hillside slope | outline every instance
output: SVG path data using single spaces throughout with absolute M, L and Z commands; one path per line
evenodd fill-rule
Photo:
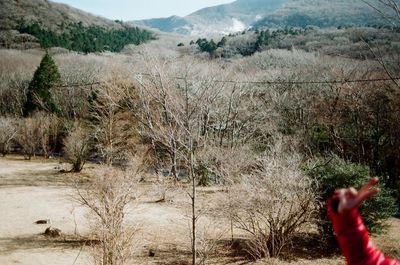
M 280 8 L 271 13 L 254 25 L 255 28 L 264 27 L 283 27 L 287 26 L 292 27 L 304 27 L 310 25 L 322 27 L 355 26 L 379 25 L 387 23 L 384 19 L 380 17 L 378 13 L 366 4 L 359 0 L 352 1 L 344 0 L 337 0 L 333 1 L 329 0 L 290 0 Z
M 322 27 L 356 26 L 382 25 L 387 23 L 376 11 L 360 0 L 351 1 L 347 0 L 337 0 L 333 1 L 329 0 L 238 0 L 232 3 L 205 8 L 195 12 L 185 17 L 175 17 L 153 19 L 137 21 L 138 24 L 154 28 L 168 32 L 177 32 L 183 34 L 209 36 L 215 34 L 227 34 L 242 31 L 251 27 L 256 28 L 275 27 L 305 27 L 310 25 Z
M 201 9 L 185 17 L 175 17 L 152 19 L 135 21 L 137 24 L 155 28 L 168 32 L 177 32 L 182 34 L 195 35 L 201 35 L 224 34 L 241 31 L 246 29 L 255 22 L 271 12 L 282 6 L 282 5 L 289 0 L 238 0 L 232 3 L 220 5 Z
M 76 51 L 87 52 L 94 52 L 106 50 L 116 52 L 121 51 L 126 44 L 138 44 L 155 38 L 152 32 L 134 27 L 126 23 L 119 21 L 114 21 L 99 17 L 64 4 L 55 3 L 47 0 L 0 0 L 0 47 L 11 48 L 41 48 L 61 47 Z
M 84 26 L 95 25 L 110 29 L 119 29 L 123 27 L 120 24 L 110 20 L 97 16 L 91 14 L 64 4 L 56 3 L 46 0 L 0 0 L 0 30 L 6 30 L 15 29 L 22 23 L 29 24 L 36 22 L 49 29 L 56 30 L 64 23 L 69 23 L 73 22 L 76 23 L 81 22 Z

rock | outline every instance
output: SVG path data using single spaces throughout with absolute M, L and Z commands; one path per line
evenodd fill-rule
M 50 219 L 45 219 L 41 220 L 38 220 L 34 223 L 37 224 L 50 224 Z
M 150 257 L 154 257 L 155 255 L 156 254 L 154 249 L 149 249 L 148 256 Z
M 155 201 L 155 203 L 164 203 L 165 202 L 165 198 L 161 198 L 161 199 Z
M 44 235 L 54 237 L 60 237 L 61 235 L 61 230 L 57 228 L 48 227 L 48 229 L 47 227 L 44 233 Z

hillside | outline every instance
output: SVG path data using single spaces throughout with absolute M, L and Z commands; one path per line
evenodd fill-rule
M 112 51 L 119 51 L 127 44 L 139 44 L 149 40 L 154 39 L 154 35 L 148 31 L 133 27 L 120 21 L 114 21 L 99 17 L 64 4 L 54 3 L 47 0 L 0 0 L 0 47 L 11 48 L 39 48 L 62 47 L 71 50 L 87 52 L 91 52 L 107 50 Z
M 254 25 L 255 28 L 266 27 L 304 27 L 310 25 L 322 27 L 355 26 L 379 25 L 387 23 L 378 14 L 378 13 L 366 4 L 361 1 L 356 1 L 338 0 L 334 1 L 324 0 L 290 0 L 280 8 L 271 13 Z
M 304 27 L 311 25 L 322 27 L 355 26 L 381 25 L 387 22 L 379 16 L 376 11 L 360 0 L 356 1 L 339 0 L 335 1 L 323 0 L 238 0 L 232 3 L 202 9 L 184 17 L 179 17 L 175 16 L 167 18 L 150 19 L 135 22 L 135 23 L 168 32 L 176 32 L 189 35 L 204 35 L 227 34 L 242 31 L 251 27 L 256 28 L 261 28 L 270 27 L 274 28 L 293 27 Z
M 40 24 L 45 27 L 56 31 L 64 23 L 69 23 L 73 22 L 76 23 L 81 22 L 85 26 L 94 25 L 103 27 L 109 29 L 121 29 L 122 27 L 119 23 L 97 16 L 91 14 L 69 6 L 64 4 L 56 3 L 46 0 L 0 0 L 0 30 L 5 30 L 16 29 L 21 22 L 28 24 L 35 22 L 41 23 Z
M 190 34 L 192 25 L 191 23 L 188 19 L 177 16 L 170 16 L 172 17 L 162 18 L 157 18 L 138 21 L 134 21 L 133 24 L 141 26 L 153 28 L 165 32 L 174 32 L 182 34 Z
M 177 32 L 182 34 L 195 35 L 227 34 L 244 30 L 261 18 L 283 5 L 288 0 L 238 0 L 233 3 L 215 6 L 201 9 L 185 17 L 179 17 L 175 16 L 167 18 L 148 19 L 148 20 L 135 21 L 136 24 L 156 28 L 168 32 Z

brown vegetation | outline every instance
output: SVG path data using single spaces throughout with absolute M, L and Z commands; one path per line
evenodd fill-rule
M 126 264 L 132 258 L 132 248 L 135 231 L 132 227 L 128 227 L 125 223 L 125 216 L 126 208 L 130 202 L 135 199 L 135 176 L 127 172 L 123 172 L 110 168 L 103 168 L 91 177 L 89 186 L 83 187 L 78 185 L 76 189 L 77 195 L 77 199 L 81 204 L 89 209 L 92 217 L 93 232 L 101 244 L 93 246 L 93 256 L 95 264 L 110 265 L 115 265 Z

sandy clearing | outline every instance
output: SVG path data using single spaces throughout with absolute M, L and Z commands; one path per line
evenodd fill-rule
M 64 164 L 58 162 L 57 160 L 51 159 L 43 161 L 38 159 L 26 160 L 19 157 L 12 156 L 12 157 L 0 158 L 0 188 L 11 186 L 61 186 L 65 185 L 65 174 L 59 173 L 59 170 L 64 168 Z
M 51 226 L 59 228 L 65 233 L 73 234 L 76 228 L 79 233 L 87 233 L 87 223 L 85 219 L 85 210 L 72 200 L 71 195 L 72 189 L 65 185 L 65 174 L 59 174 L 60 164 L 54 160 L 41 161 L 36 159 L 28 161 L 18 157 L 0 158 L 0 264 L 20 264 L 24 265 L 49 264 L 72 265 L 81 250 L 58 245 L 41 235 L 49 225 L 37 225 L 33 223 L 40 219 L 51 219 Z M 87 255 L 83 251 L 75 264 L 87 264 Z
M 72 235 L 76 232 L 81 235 L 89 234 L 88 211 L 73 200 L 72 195 L 76 193 L 67 183 L 68 174 L 60 174 L 59 170 L 64 167 L 54 160 L 38 160 L 27 161 L 17 157 L 0 158 L 0 264 L 20 264 L 24 265 L 49 264 L 72 265 L 80 251 L 78 247 L 53 241 L 40 234 L 50 225 L 38 225 L 33 223 L 38 220 L 45 219 L 51 219 L 51 226 L 61 229 L 64 234 Z M 160 245 L 179 244 L 180 242 L 174 242 L 175 238 L 186 238 L 187 220 L 180 209 L 168 203 L 158 204 L 149 202 L 145 197 L 144 201 L 131 205 L 126 214 L 128 223 L 139 229 L 136 238 L 138 242 L 138 252 L 144 255 L 149 248 L 159 249 Z M 79 256 L 76 264 L 88 264 L 88 256 L 86 246 Z M 183 231 L 181 236 L 178 231 Z
M 0 237 L 20 236 L 33 235 L 43 233 L 45 229 L 48 225 L 37 225 L 33 223 L 38 220 L 50 219 L 51 226 L 59 228 L 64 232 L 70 234 L 74 233 L 75 229 L 75 218 L 77 225 L 77 231 L 82 233 L 86 232 L 85 210 L 72 200 L 70 194 L 74 191 L 67 188 L 63 189 L 56 187 L 14 187 L 10 188 L 0 188 L 0 207 L 1 211 L 0 226 Z
M 0 254 L 0 264 L 8 265 L 17 264 L 22 265 L 26 264 L 33 265 L 68 265 L 73 265 L 76 258 L 75 265 L 88 265 L 89 258 L 86 253 L 82 252 L 81 254 L 79 250 L 71 250 L 55 249 L 46 248 L 42 249 L 33 249 L 25 250 L 27 249 L 17 250 L 8 254 Z

